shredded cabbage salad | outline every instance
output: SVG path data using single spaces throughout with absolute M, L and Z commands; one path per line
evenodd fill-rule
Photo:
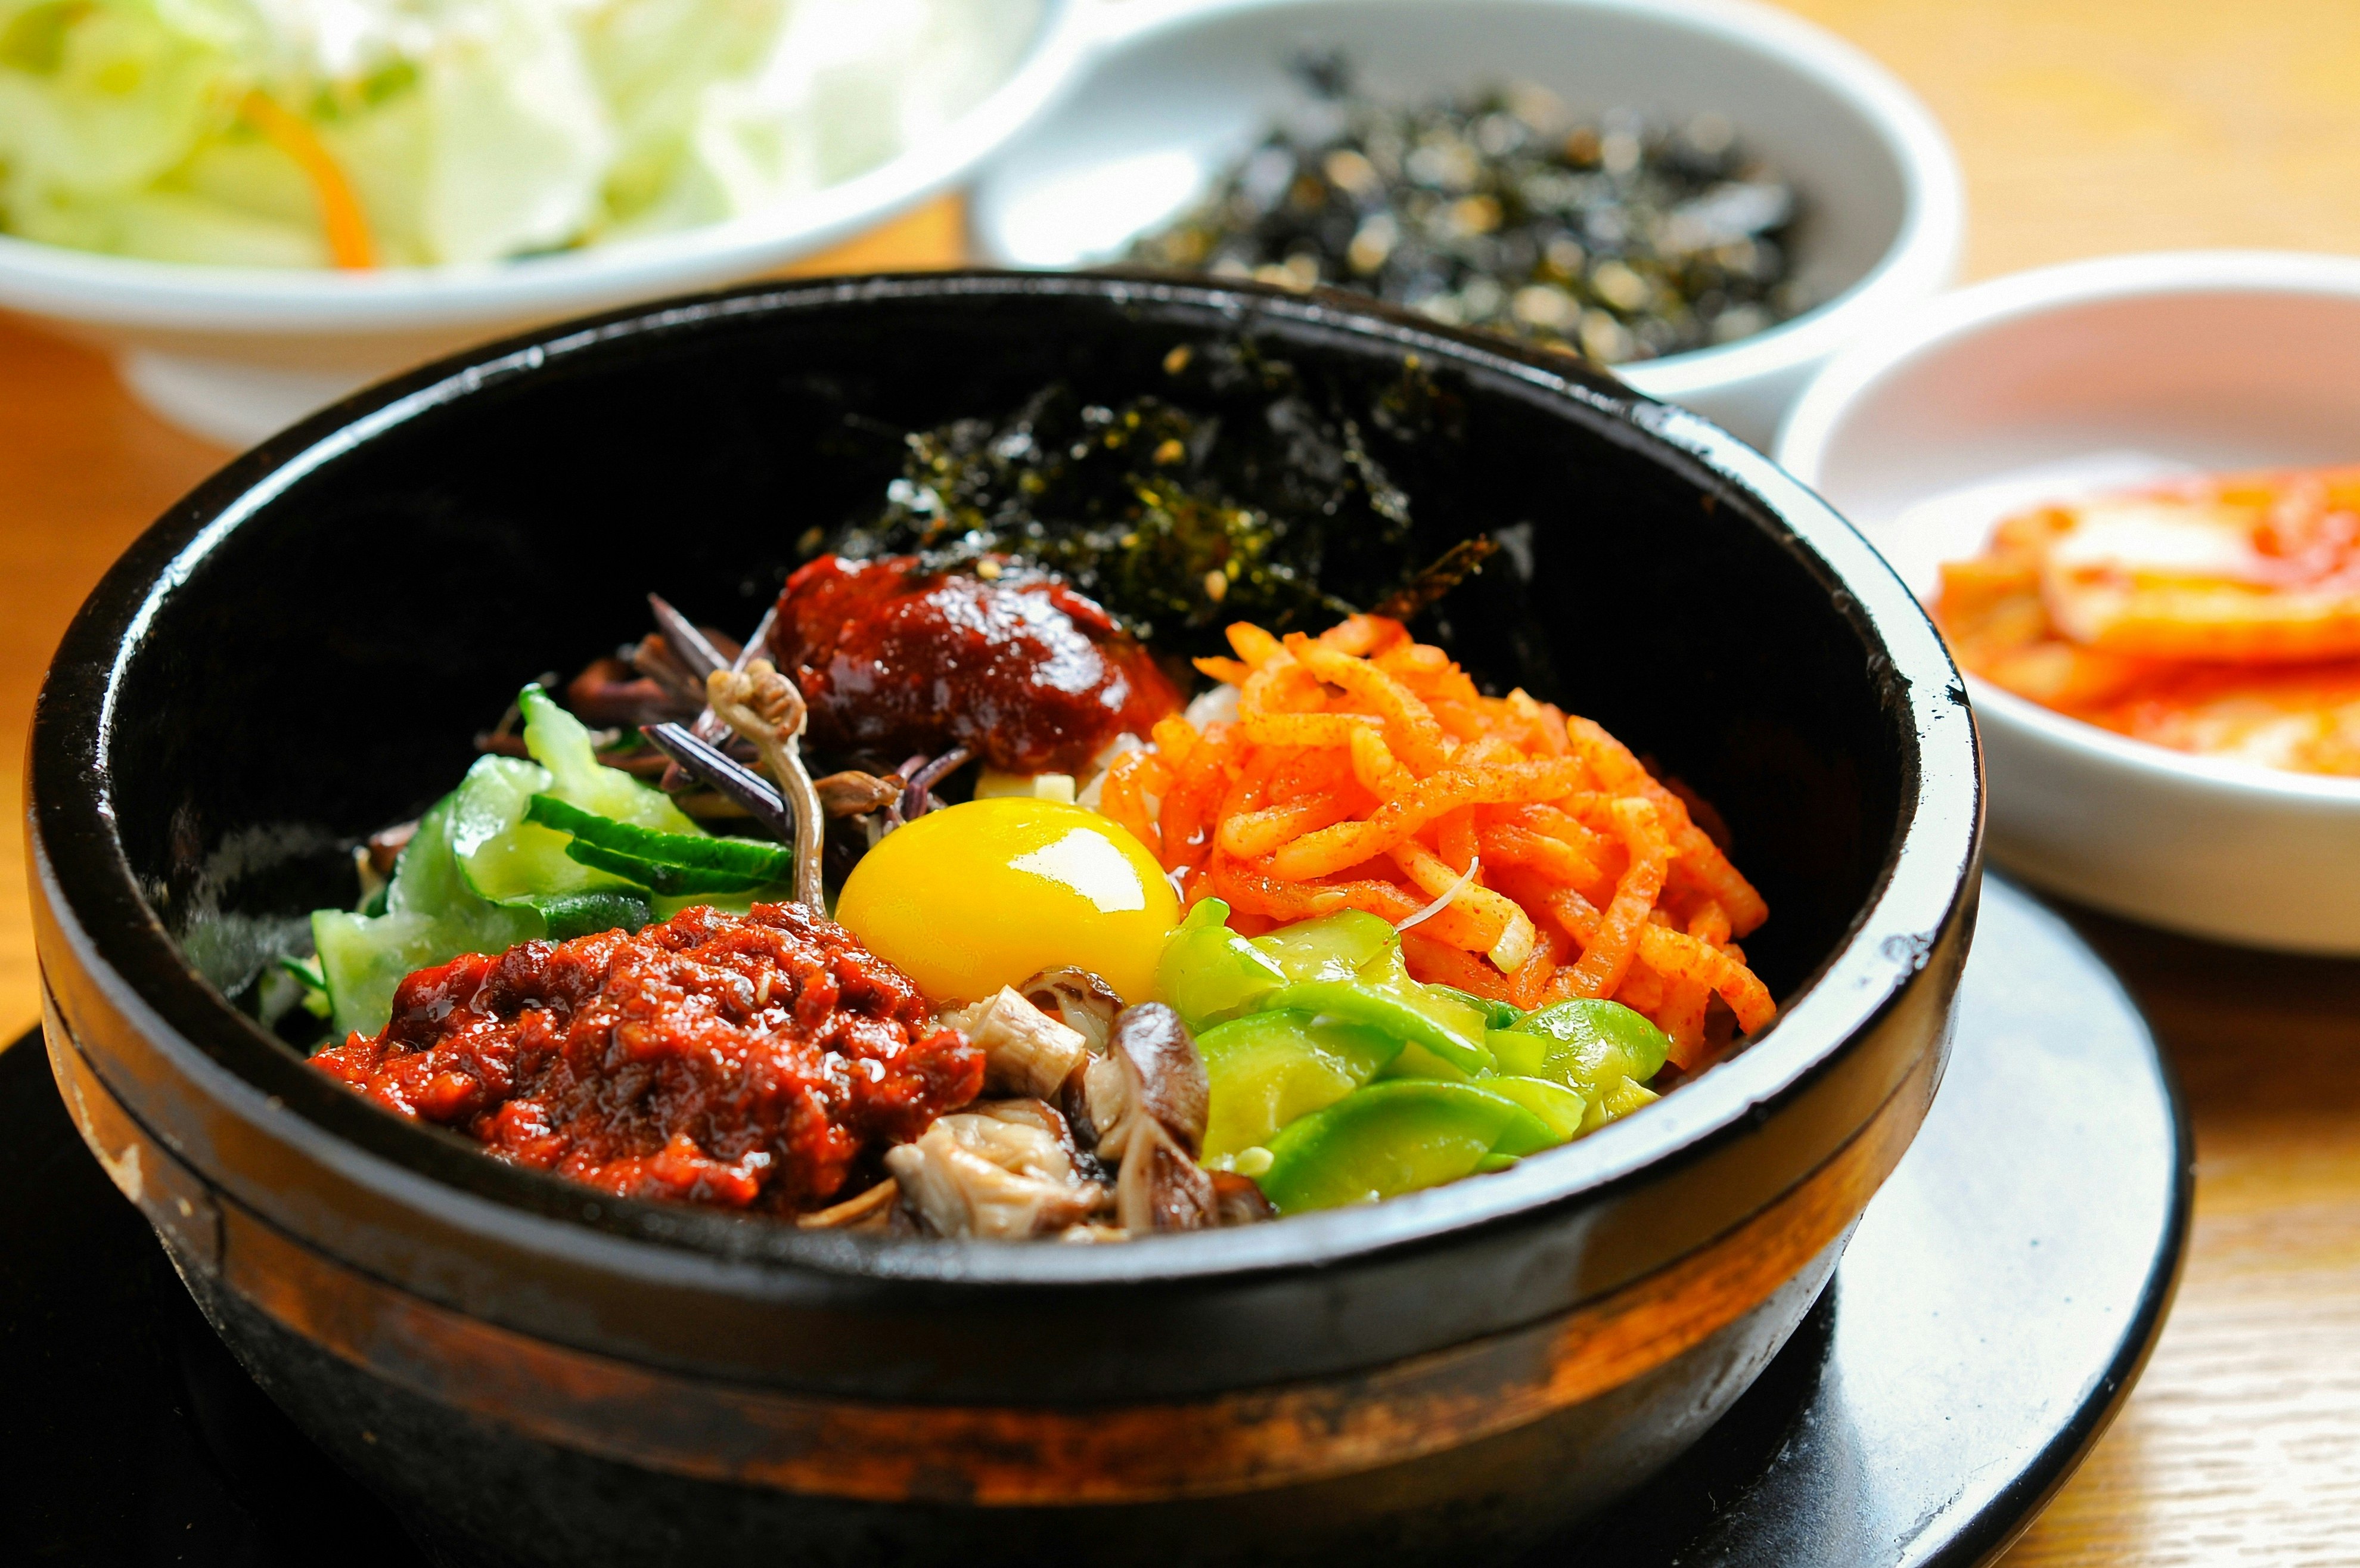
M 491 261 L 727 220 L 866 170 L 970 107 L 1007 77 L 1038 24 L 1041 0 L 0 0 L 0 227 L 35 241 L 193 264 L 357 268 Z

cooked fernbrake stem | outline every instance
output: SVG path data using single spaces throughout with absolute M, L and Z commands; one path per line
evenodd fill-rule
M 707 679 L 712 672 L 734 667 L 731 661 L 723 657 L 703 632 L 661 596 L 651 593 L 648 597 L 649 606 L 667 644 L 699 680 Z
M 684 707 L 693 708 L 702 704 L 704 674 L 702 667 L 694 669 L 672 646 L 670 641 L 659 632 L 643 639 L 629 650 L 628 665 L 635 673 L 656 686 L 668 700 L 668 713 Z
M 687 774 L 744 808 L 784 843 L 792 836 L 793 817 L 785 797 L 770 781 L 696 736 L 681 724 L 667 722 L 641 727 L 641 734 Z
M 807 718 L 807 707 L 792 681 L 776 670 L 767 659 L 754 659 L 743 671 L 716 670 L 707 676 L 707 696 L 715 714 L 756 748 L 792 809 L 795 825 L 795 899 L 824 918 L 826 915 L 822 876 L 824 817 L 818 794 L 799 753 L 799 740 Z
M 972 758 L 973 752 L 966 746 L 956 746 L 906 775 L 908 781 L 900 801 L 900 812 L 904 820 L 922 816 L 940 804 L 931 795 L 932 785 L 947 776 Z
M 743 673 L 755 659 L 767 657 L 769 640 L 776 621 L 778 610 L 775 601 L 765 612 L 754 630 L 727 666 L 732 673 Z M 717 740 L 727 728 L 709 705 L 698 716 L 689 728 L 697 738 L 707 740 Z

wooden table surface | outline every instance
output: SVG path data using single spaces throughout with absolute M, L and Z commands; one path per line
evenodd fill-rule
M 2167 1042 L 2195 1121 L 2200 1175 L 2193 1247 L 2173 1315 L 2136 1393 L 2087 1464 L 2007 1556 L 2007 1564 L 2360 1563 L 2360 965 L 2240 953 L 2090 917 L 2085 929 L 2127 979 Z M 1968 174 L 1971 273 L 1977 277 L 2103 252 L 2196 246 L 2251 246 L 2360 252 L 2360 4 L 2329 0 L 1794 0 L 1794 7 L 1855 40 L 1909 81 L 1950 129 Z M 127 399 L 100 358 L 0 317 L 0 737 L 17 752 L 41 671 L 81 597 L 142 526 L 224 455 L 161 425 Z M 0 839 L 0 1040 L 36 1022 L 38 1005 L 18 836 Z M 812 270 L 948 263 L 959 254 L 958 211 L 940 203 L 824 258 Z M 22 807 L 18 772 L 0 770 L 0 802 Z

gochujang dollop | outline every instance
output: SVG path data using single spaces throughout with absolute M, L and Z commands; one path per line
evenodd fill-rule
M 916 985 L 840 927 L 794 905 L 759 905 L 744 916 L 697 906 L 633 934 L 617 930 L 558 943 L 524 942 L 497 956 L 467 955 L 410 975 L 399 989 L 387 1029 L 317 1054 L 312 1063 L 393 1111 L 461 1129 L 503 1157 L 620 1195 L 792 1213 L 836 1197 L 864 1151 L 918 1137 L 938 1115 L 971 1102 L 982 1088 L 983 1054 L 956 1029 L 934 1025 Z
M 971 571 L 939 571 L 909 555 L 860 561 L 830 555 L 813 560 L 788 578 L 770 644 L 810 706 L 810 740 L 824 751 L 891 760 L 964 746 L 992 766 L 1014 773 L 1085 772 L 1095 756 L 1121 732 L 1145 736 L 1157 719 L 1180 710 L 1180 696 L 1140 642 L 1120 629 L 1103 609 L 1051 573 L 988 558 Z

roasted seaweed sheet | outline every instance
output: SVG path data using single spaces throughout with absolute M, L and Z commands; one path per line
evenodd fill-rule
M 1343 411 L 1251 341 L 1176 346 L 1165 359 L 1161 389 L 1116 403 L 1088 402 L 1064 382 L 1049 385 L 1004 419 L 966 418 L 905 435 L 903 461 L 880 506 L 808 545 L 856 557 L 915 553 L 953 570 L 1009 555 L 1059 572 L 1163 653 L 1217 652 L 1222 626 L 1242 618 L 1279 630 L 1318 629 L 1343 615 L 1387 603 L 1422 603 L 1421 576 L 1437 564 L 1417 544 L 1408 496 L 1389 477 L 1371 437 L 1410 442 L 1436 434 L 1451 416 L 1451 404 L 1410 356 L 1398 380 L 1362 411 Z M 1470 566 L 1463 549 L 1446 566 L 1453 582 Z

